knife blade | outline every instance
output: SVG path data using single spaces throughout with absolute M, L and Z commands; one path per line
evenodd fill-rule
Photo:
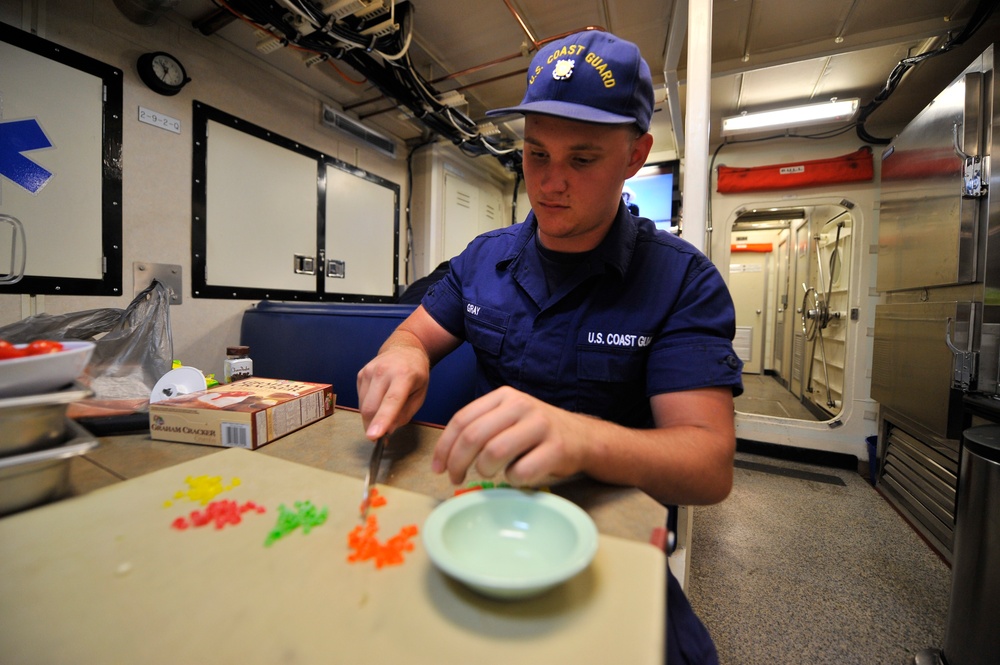
M 384 449 L 388 439 L 387 435 L 379 438 L 373 447 L 368 468 L 365 479 L 363 491 L 361 518 L 362 522 L 366 522 L 371 502 L 372 490 L 377 480 L 378 473 Z

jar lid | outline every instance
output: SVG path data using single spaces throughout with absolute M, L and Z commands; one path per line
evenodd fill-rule
M 229 347 L 228 346 L 226 351 L 227 355 L 247 355 L 249 352 L 249 346 L 233 346 Z

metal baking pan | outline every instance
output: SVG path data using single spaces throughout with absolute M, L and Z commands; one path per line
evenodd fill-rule
M 73 458 L 85 454 L 99 445 L 96 438 L 72 420 L 66 418 L 65 429 L 65 442 L 61 445 L 42 450 L 0 458 L 0 516 L 41 505 L 65 496 L 69 489 L 69 473 L 70 463 Z
M 0 399 L 0 458 L 44 449 L 58 445 L 67 438 L 67 410 L 70 404 L 94 395 L 90 389 L 77 383 L 61 390 L 44 394 L 4 398 Z

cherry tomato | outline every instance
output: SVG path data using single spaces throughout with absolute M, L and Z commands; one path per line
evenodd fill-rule
M 0 340 L 0 360 L 24 357 L 26 354 L 26 349 L 16 347 L 10 343 L 4 340 Z
M 62 350 L 63 346 L 60 342 L 49 340 L 36 340 L 30 343 L 29 343 L 26 349 L 27 355 L 38 355 L 57 352 Z

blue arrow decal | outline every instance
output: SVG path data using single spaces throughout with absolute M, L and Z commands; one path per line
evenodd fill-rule
M 0 122 L 0 174 L 34 194 L 38 192 L 47 182 L 53 174 L 19 153 L 52 147 L 51 143 L 36 120 L 30 119 Z

